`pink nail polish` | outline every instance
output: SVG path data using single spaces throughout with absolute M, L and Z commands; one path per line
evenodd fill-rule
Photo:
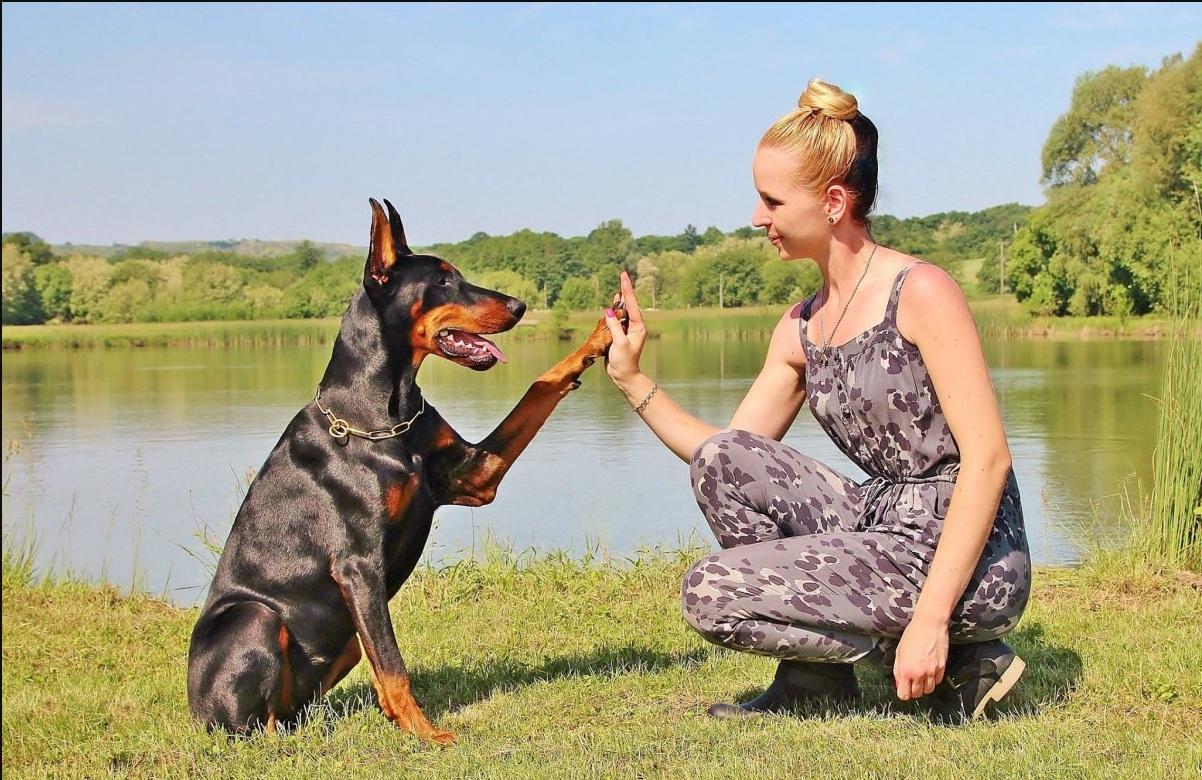
M 607 316 L 612 318 L 616 316 L 615 311 L 611 308 L 607 308 L 606 313 Z

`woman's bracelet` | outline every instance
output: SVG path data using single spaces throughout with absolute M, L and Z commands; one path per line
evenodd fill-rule
M 661 387 L 657 383 L 653 383 L 653 387 L 642 401 L 632 409 L 636 413 L 641 414 L 652 398 L 658 391 Z

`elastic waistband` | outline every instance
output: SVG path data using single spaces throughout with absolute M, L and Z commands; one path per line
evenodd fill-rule
M 885 493 L 894 488 L 912 484 L 934 484 L 938 483 L 955 484 L 959 470 L 959 463 L 954 463 L 937 473 L 923 476 L 917 475 L 881 476 L 871 477 L 859 486 L 867 491 L 866 499 L 868 504 L 875 504 Z
M 865 481 L 861 486 L 883 483 L 888 484 L 919 484 L 935 482 L 955 482 L 959 473 L 960 463 L 953 463 L 942 467 L 939 472 L 927 475 L 874 476 Z

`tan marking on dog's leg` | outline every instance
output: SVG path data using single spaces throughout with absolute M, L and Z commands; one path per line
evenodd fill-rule
M 431 724 L 412 695 L 411 683 L 407 675 L 386 676 L 377 674 L 373 669 L 372 678 L 380 705 L 386 716 L 402 730 L 443 745 L 449 745 L 455 741 L 456 736 L 453 732 L 438 729 Z
M 290 643 L 290 635 L 286 626 L 281 625 L 278 637 L 278 644 L 282 659 L 282 666 L 279 685 L 276 698 L 276 705 L 277 711 L 283 714 L 290 715 L 295 712 L 294 689 L 294 677 L 288 651 Z
M 362 654 L 358 637 L 356 634 L 349 641 L 341 653 L 331 664 L 321 682 L 319 690 L 319 697 L 328 692 L 344 678 L 361 660 Z

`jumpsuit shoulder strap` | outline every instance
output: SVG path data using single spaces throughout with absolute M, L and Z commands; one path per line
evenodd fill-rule
M 889 298 L 887 303 L 886 316 L 887 320 L 894 325 L 896 325 L 899 299 L 902 286 L 910 270 L 923 261 L 918 261 L 907 266 L 898 273 L 893 283 Z

